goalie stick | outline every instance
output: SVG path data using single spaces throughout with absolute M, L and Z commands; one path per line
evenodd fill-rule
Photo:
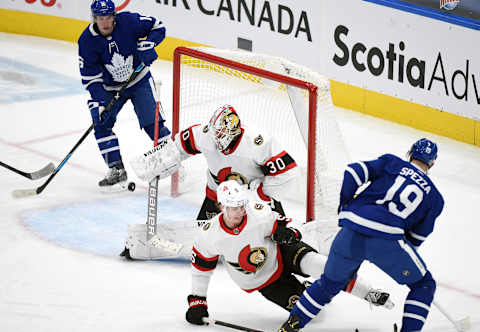
M 35 180 L 46 176 L 52 173 L 55 169 L 55 168 L 54 164 L 50 162 L 50 163 L 45 166 L 41 169 L 33 172 L 25 172 L 17 169 L 0 161 L 0 166 L 2 166 L 16 173 L 32 180 Z
M 212 318 L 204 317 L 203 319 L 204 323 L 215 325 L 224 326 L 222 327 L 227 327 L 238 330 L 250 332 L 263 332 L 262 330 L 254 329 L 238 325 L 222 321 L 213 319 Z
M 81 144 L 94 128 L 93 122 L 58 166 L 54 170 L 53 172 L 45 182 L 45 183 L 40 186 L 36 188 L 30 189 L 17 189 L 12 192 L 13 197 L 18 198 L 22 198 L 37 195 L 41 193 L 47 186 L 52 180 L 55 176 L 62 168 L 70 158 L 74 152 Z M 135 79 L 145 66 L 143 63 L 138 66 L 114 97 L 105 108 L 102 114 L 109 111 L 113 106 L 118 99 L 123 93 L 126 89 L 129 84 Z
M 156 235 L 157 231 L 157 212 L 158 190 L 158 186 L 159 176 L 157 176 L 149 182 L 148 193 L 148 199 L 147 222 L 147 243 L 150 247 L 154 247 L 162 242 L 160 240 Z M 156 124 L 154 134 L 154 147 L 158 146 L 159 130 L 158 124 L 159 118 L 159 112 L 161 111 L 163 115 L 163 110 L 162 106 L 160 102 L 159 94 L 157 91 L 157 100 L 155 114 L 155 122 Z M 180 247 L 177 252 L 182 248 Z M 168 244 L 166 246 L 168 249 Z

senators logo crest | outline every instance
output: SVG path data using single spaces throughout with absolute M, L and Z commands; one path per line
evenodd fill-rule
M 240 132 L 240 120 L 238 116 L 235 112 L 230 111 L 223 117 L 222 122 L 224 126 L 231 134 L 235 134 Z
M 266 248 L 260 247 L 251 248 L 249 244 L 240 251 L 238 259 L 238 263 L 227 262 L 232 266 L 238 271 L 247 274 L 255 273 L 261 269 L 262 269 L 267 259 L 268 255 Z

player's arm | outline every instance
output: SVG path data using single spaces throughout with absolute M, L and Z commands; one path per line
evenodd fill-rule
M 439 198 L 435 200 L 434 204 L 428 212 L 423 220 L 417 223 L 410 229 L 405 232 L 405 236 L 408 241 L 417 249 L 433 231 L 435 223 L 435 221 L 441 213 L 443 209 L 444 203 L 443 199 L 440 195 Z
M 137 38 L 146 38 L 138 41 L 137 46 L 138 53 L 141 60 L 146 66 L 150 66 L 157 58 L 158 56 L 154 48 L 158 45 L 165 39 L 166 33 L 166 29 L 162 22 L 162 21 L 150 16 L 143 16 L 136 13 L 137 25 L 138 29 L 137 34 Z
M 260 198 L 268 202 L 272 198 L 279 200 L 286 198 L 295 184 L 295 179 L 299 176 L 300 172 L 296 162 L 292 156 L 287 152 L 278 148 L 275 140 L 266 138 L 264 143 L 258 147 L 258 151 L 254 152 L 259 161 L 259 165 L 264 176 L 263 179 L 255 179 L 250 185 L 250 190 L 255 190 Z
M 361 161 L 354 163 L 348 164 L 344 172 L 343 180 L 340 195 L 339 211 L 355 197 L 355 195 L 360 187 L 375 179 L 385 164 L 389 156 L 385 155 L 377 159 L 369 161 Z
M 197 325 L 204 325 L 203 318 L 208 317 L 207 292 L 211 276 L 217 265 L 219 257 L 218 255 L 214 255 L 205 250 L 206 246 L 204 243 L 203 248 L 201 243 L 207 241 L 205 237 L 201 235 L 196 241 L 192 249 L 192 257 L 191 261 L 192 267 L 192 276 L 191 293 L 187 298 L 189 308 L 186 313 L 186 319 L 189 323 Z
M 175 136 L 174 141 L 169 139 L 163 140 L 155 147 L 146 152 L 131 159 L 130 163 L 134 171 L 139 178 L 145 181 L 149 181 L 158 175 L 160 179 L 168 177 L 179 169 L 183 160 L 200 152 L 197 148 L 195 137 L 199 134 L 199 125 L 194 125 L 182 131 Z
M 93 48 L 94 46 L 87 39 L 82 36 L 79 40 L 79 67 L 83 86 L 90 94 L 92 100 L 99 102 L 105 102 L 106 92 L 103 86 L 103 66 L 99 54 L 97 54 Z
M 292 219 L 281 215 L 277 213 L 272 211 L 275 219 L 272 230 L 270 236 L 273 241 L 280 244 L 287 245 L 291 245 L 298 242 L 303 238 L 300 232 L 297 228 L 291 227 L 292 223 Z
M 199 124 L 195 124 L 181 131 L 175 135 L 174 139 L 175 145 L 176 143 L 177 148 L 180 152 L 181 159 L 182 161 L 194 155 L 201 153 L 201 146 L 199 145 L 200 141 L 200 135 L 202 135 L 201 128 L 203 127 Z

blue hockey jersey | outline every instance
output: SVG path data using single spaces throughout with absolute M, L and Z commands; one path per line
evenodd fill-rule
M 385 238 L 398 239 L 405 237 L 417 248 L 433 230 L 435 220 L 440 214 L 443 208 L 444 200 L 428 175 L 414 165 L 391 154 L 385 154 L 375 160 L 349 164 L 345 172 L 340 197 L 339 225 L 350 228 L 358 232 L 368 235 Z M 355 193 L 360 186 L 370 182 L 364 190 L 355 197 Z
M 161 22 L 152 17 L 142 16 L 136 13 L 123 12 L 116 14 L 114 30 L 110 36 L 104 37 L 98 31 L 95 24 L 91 23 L 83 32 L 78 40 L 79 50 L 79 64 L 83 85 L 90 93 L 94 101 L 106 101 L 105 91 L 119 90 L 122 83 L 126 81 L 134 70 L 141 64 L 137 51 L 137 43 L 139 39 L 144 37 L 157 45 L 164 40 L 166 31 Z M 149 69 L 145 68 L 129 86 L 132 86 L 144 78 L 150 77 Z

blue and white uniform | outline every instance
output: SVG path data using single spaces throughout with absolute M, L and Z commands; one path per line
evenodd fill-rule
M 79 50 L 79 62 L 83 85 L 90 93 L 92 102 L 107 105 L 124 83 L 142 62 L 139 53 L 138 43 L 140 38 L 145 38 L 155 46 L 161 43 L 165 37 L 166 30 L 161 21 L 149 16 L 142 16 L 136 13 L 123 12 L 115 15 L 115 25 L 112 34 L 105 37 L 99 31 L 95 23 L 91 23 L 83 32 L 78 40 Z M 153 140 L 157 97 L 155 85 L 148 66 L 146 66 L 115 103 L 111 110 L 106 114 L 107 118 L 99 124 L 95 123 L 94 130 L 95 136 L 101 153 L 106 163 L 111 167 L 121 162 L 121 158 L 117 136 L 112 130 L 119 112 L 127 100 L 131 100 L 140 125 Z M 160 113 L 159 138 L 166 136 L 171 132 L 163 125 L 164 119 Z
M 350 164 L 346 169 L 340 196 L 339 221 L 341 228 L 332 245 L 323 276 L 304 292 L 291 314 L 300 318 L 300 327 L 304 327 L 345 285 L 351 276 L 355 274 L 363 261 L 367 260 L 376 265 L 400 284 L 406 284 L 410 289 L 404 308 L 401 332 L 420 331 L 427 317 L 436 287 L 434 279 L 416 250 L 433 230 L 436 219 L 442 211 L 444 204 L 443 198 L 427 174 L 414 164 L 403 160 L 391 154 L 385 154 L 375 160 Z M 355 197 L 356 192 L 363 185 L 368 186 Z M 432 165 L 436 155 L 436 144 L 434 156 L 428 165 Z

